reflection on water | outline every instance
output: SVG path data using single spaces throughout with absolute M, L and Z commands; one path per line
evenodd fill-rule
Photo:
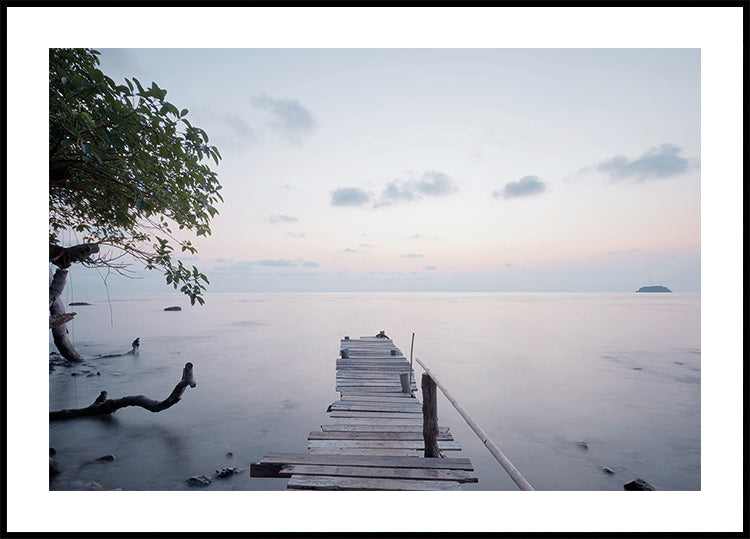
M 111 398 L 139 394 L 163 400 L 179 380 L 185 362 L 193 362 L 197 387 L 186 390 L 180 403 L 156 415 L 138 407 L 119 410 L 112 418 L 86 418 L 50 424 L 50 443 L 64 472 L 49 482 L 54 490 L 88 489 L 95 482 L 104 490 L 187 490 L 186 478 L 206 473 L 215 479 L 205 490 L 282 490 L 285 480 L 250 478 L 246 467 L 268 451 L 305 452 L 307 434 L 326 421 L 325 408 L 335 399 L 334 380 L 338 341 L 345 335 L 373 335 L 382 329 L 406 352 L 415 331 L 415 355 L 427 364 L 537 490 L 621 490 L 623 484 L 638 476 L 662 490 L 700 490 L 700 294 L 591 294 L 372 294 L 208 294 L 206 306 L 165 313 L 162 308 L 176 303 L 172 294 L 113 297 L 111 315 L 105 296 L 74 298 L 95 304 L 79 310 L 73 330 L 75 347 L 87 358 L 129 350 L 133 338 L 141 337 L 139 355 L 91 359 L 81 366 L 50 369 L 50 410 L 87 406 L 105 389 Z M 478 470 L 480 482 L 465 488 L 484 490 L 516 490 L 513 483 L 441 393 L 439 400 L 440 423 L 448 426 Z M 221 467 L 236 467 L 243 472 L 223 479 L 214 474 Z M 115 461 L 88 463 L 106 454 L 114 454 Z

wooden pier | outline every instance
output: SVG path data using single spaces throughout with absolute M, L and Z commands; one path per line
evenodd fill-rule
M 437 417 L 423 416 L 423 404 L 415 397 L 416 383 L 409 361 L 383 332 L 378 336 L 355 339 L 344 338 L 341 342 L 340 356 L 336 361 L 336 388 L 341 397 L 328 407 L 329 421 L 308 435 L 308 452 L 302 454 L 268 453 L 260 461 L 251 465 L 251 477 L 276 477 L 289 478 L 287 489 L 338 490 L 458 490 L 462 483 L 477 482 L 470 459 L 454 457 L 461 449 L 446 427 L 437 425 Z M 425 458 L 425 435 L 428 430 L 436 440 L 440 457 Z

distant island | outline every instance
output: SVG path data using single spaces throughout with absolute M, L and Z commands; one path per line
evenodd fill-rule
M 655 285 L 657 286 L 646 286 L 642 287 L 638 290 L 635 292 L 672 292 L 669 288 L 659 285 Z

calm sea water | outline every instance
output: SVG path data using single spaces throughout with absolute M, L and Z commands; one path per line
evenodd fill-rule
M 75 346 L 89 360 L 83 365 L 49 369 L 49 409 L 87 406 L 105 389 L 111 398 L 139 393 L 158 400 L 166 397 L 179 380 L 185 362 L 193 362 L 197 388 L 187 388 L 180 403 L 156 415 L 138 407 L 119 410 L 112 418 L 86 418 L 50 423 L 49 438 L 63 472 L 50 482 L 50 490 L 88 490 L 94 481 L 104 490 L 188 490 L 185 479 L 234 465 L 243 471 L 227 479 L 216 479 L 205 490 L 284 490 L 285 479 L 249 478 L 248 465 L 270 451 L 305 452 L 307 435 L 326 420 L 325 408 L 339 396 L 334 390 L 335 364 L 341 337 L 372 335 L 383 329 L 408 357 L 412 331 L 415 335 L 414 356 L 425 362 L 537 490 L 621 491 L 623 484 L 639 476 L 659 490 L 701 490 L 700 390 L 701 376 L 700 294 L 572 293 L 412 293 L 322 294 L 208 294 L 205 306 L 195 307 L 173 294 L 126 295 L 67 298 L 93 304 L 68 309 L 79 313 L 70 328 Z M 460 455 L 472 459 L 480 481 L 468 490 L 518 490 L 511 480 L 441 393 L 438 416 L 464 448 Z M 139 355 L 103 358 L 97 356 L 127 351 L 136 336 L 142 343 Z M 88 463 L 108 453 L 116 456 L 113 462 Z M 182 305 L 181 312 L 164 312 L 164 306 Z

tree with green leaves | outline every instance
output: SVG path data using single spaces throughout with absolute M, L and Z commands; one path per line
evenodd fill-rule
M 217 166 L 221 156 L 204 131 L 188 122 L 188 109 L 179 109 L 165 99 L 167 92 L 154 83 L 145 88 L 136 77 L 118 84 L 99 69 L 99 52 L 92 49 L 49 49 L 49 224 L 50 262 L 59 269 L 50 287 L 50 324 L 59 350 L 58 338 L 66 333 L 63 307 L 59 297 L 64 285 L 66 269 L 74 262 L 93 267 L 105 267 L 124 274 L 129 263 L 140 261 L 148 270 L 157 269 L 163 271 L 167 283 L 187 295 L 192 303 L 204 303 L 202 293 L 210 281 L 194 266 L 188 269 L 178 257 L 183 253 L 190 255 L 197 253 L 189 238 L 190 233 L 200 236 L 211 235 L 210 221 L 218 213 L 216 206 L 222 199 L 217 173 L 208 166 L 212 159 Z M 76 245 L 64 245 L 65 236 L 76 237 Z

